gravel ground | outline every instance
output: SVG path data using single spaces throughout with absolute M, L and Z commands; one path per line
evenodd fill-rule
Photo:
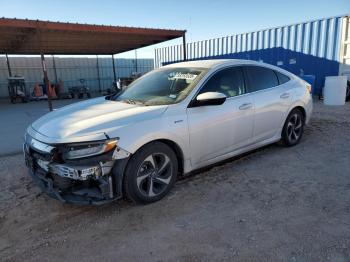
M 0 260 L 9 261 L 104 261 L 301 261 L 350 261 L 350 103 L 342 107 L 327 107 L 317 102 L 312 120 L 300 144 L 292 148 L 285 148 L 278 145 L 272 145 L 188 176 L 179 181 L 168 197 L 159 202 L 145 206 L 139 206 L 123 201 L 100 207 L 81 207 L 61 204 L 41 193 L 26 174 L 22 156 L 17 155 L 0 158 Z

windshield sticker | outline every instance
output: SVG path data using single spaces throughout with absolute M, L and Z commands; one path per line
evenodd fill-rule
M 175 94 L 171 94 L 170 93 L 169 98 L 176 99 L 177 96 Z
M 182 73 L 179 72 L 175 73 L 175 75 L 170 75 L 170 79 L 172 80 L 177 79 L 192 80 L 193 80 L 199 75 L 188 73 Z

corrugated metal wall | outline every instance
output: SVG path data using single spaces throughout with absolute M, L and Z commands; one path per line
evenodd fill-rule
M 343 21 L 342 37 L 340 54 L 341 60 L 340 59 L 341 64 L 340 69 L 340 75 L 345 75 L 349 78 L 347 79 L 350 80 L 350 17 L 346 17 Z
M 317 79 L 316 85 L 320 88 L 325 75 L 339 74 L 340 49 L 342 22 L 344 17 L 339 16 L 279 27 L 213 39 L 205 40 L 186 44 L 186 48 L 189 60 L 227 58 L 249 59 L 253 60 L 262 61 L 282 67 L 298 75 L 301 73 L 315 75 Z M 182 61 L 183 57 L 182 45 L 171 46 L 155 50 L 155 61 L 156 67 L 175 62 Z M 322 63 L 322 67 L 318 64 Z
M 91 91 L 99 91 L 100 87 L 102 91 L 110 88 L 113 80 L 113 75 L 112 58 L 98 58 L 100 79 L 100 86 L 99 86 L 97 66 L 97 62 L 96 58 L 77 58 L 73 57 L 69 58 L 55 57 L 55 61 L 57 76 L 58 79 L 62 79 L 66 88 L 79 85 L 79 79 L 85 79 L 87 85 Z M 11 67 L 12 71 L 12 75 L 19 75 L 24 76 L 26 80 L 26 84 L 28 88 L 33 88 L 36 82 L 42 82 L 43 76 L 40 57 L 9 57 Z M 117 78 L 122 77 L 130 77 L 132 73 L 136 71 L 135 60 L 133 59 L 115 59 L 116 72 Z M 0 97 L 7 97 L 8 95 L 7 85 L 8 71 L 5 57 L 0 57 Z M 137 72 L 144 74 L 149 71 L 154 69 L 154 59 L 137 59 Z M 55 74 L 53 66 L 53 61 L 52 57 L 48 56 L 45 58 L 48 70 L 48 75 L 51 82 L 55 82 Z

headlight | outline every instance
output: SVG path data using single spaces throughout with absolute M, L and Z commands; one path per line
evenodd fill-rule
M 95 142 L 83 144 L 70 145 L 67 152 L 64 153 L 64 157 L 68 159 L 72 159 L 83 158 L 96 155 L 102 154 L 108 152 L 112 150 L 116 147 L 117 143 L 117 139 L 112 139 L 114 140 L 109 140 L 102 142 Z

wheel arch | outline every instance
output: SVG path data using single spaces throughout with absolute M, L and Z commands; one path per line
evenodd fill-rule
M 305 105 L 301 104 L 303 103 L 297 102 L 299 103 L 293 103 L 295 104 L 291 105 L 288 111 L 285 115 L 284 120 L 282 124 L 282 126 L 283 126 L 286 120 L 289 115 L 294 109 L 299 109 L 302 113 L 304 118 L 304 122 L 307 119 L 308 115 L 307 116 L 307 111 Z
M 298 109 L 302 112 L 303 116 L 303 119 L 305 123 L 306 117 L 306 112 L 305 108 L 299 105 L 294 107 L 289 111 L 289 113 L 296 109 Z
M 160 142 L 167 145 L 168 146 L 173 150 L 176 156 L 178 163 L 178 170 L 179 174 L 183 174 L 184 172 L 185 166 L 184 160 L 185 162 L 184 153 L 179 144 L 172 140 L 164 138 L 159 138 L 157 139 L 156 139 L 149 141 L 141 146 L 137 148 L 133 154 L 140 150 L 144 147 L 151 143 L 156 142 Z
M 184 170 L 184 155 L 182 150 L 180 146 L 175 142 L 171 140 L 167 139 L 159 139 L 151 142 L 161 142 L 169 146 L 174 152 L 177 158 L 178 162 L 178 170 L 179 174 L 183 174 Z
M 294 103 L 285 114 L 280 124 L 280 127 L 278 132 L 276 133 L 280 134 L 283 130 L 283 128 L 289 115 L 294 109 L 298 109 L 302 112 L 304 119 L 304 124 L 307 118 L 307 111 L 304 106 L 300 103 Z
M 288 120 L 294 110 L 298 110 L 302 115 L 302 123 L 301 128 L 304 124 L 305 126 L 306 116 L 306 111 L 304 107 L 300 105 L 295 105 L 297 106 L 292 106 L 290 110 L 288 112 L 282 128 L 280 132 L 281 140 L 280 139 L 281 144 L 290 147 L 288 146 L 292 146 L 297 145 L 302 136 L 303 131 L 301 129 L 301 131 L 298 137 L 294 138 L 296 139 L 295 141 L 291 141 L 286 138 L 287 126 Z

